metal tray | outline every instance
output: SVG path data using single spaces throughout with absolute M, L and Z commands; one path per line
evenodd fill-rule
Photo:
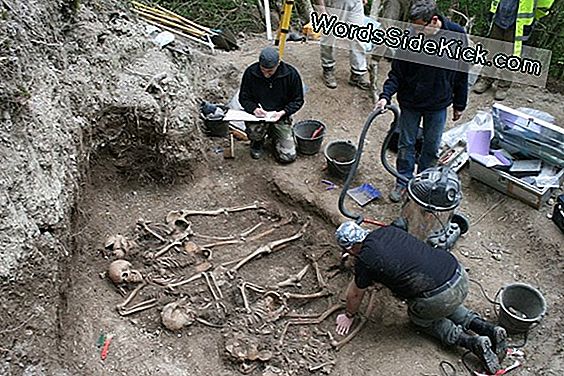
M 469 160 L 469 172 L 471 177 L 499 191 L 524 202 L 537 209 L 539 209 L 550 197 L 555 188 L 551 188 L 547 187 L 541 188 L 529 184 L 520 179 L 500 170 L 489 168 L 471 159 Z M 564 168 L 561 168 L 556 176 L 561 186 L 564 181 Z

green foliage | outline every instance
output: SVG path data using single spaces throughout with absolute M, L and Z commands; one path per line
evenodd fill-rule
M 17 89 L 14 93 L 14 97 L 18 99 L 18 100 L 22 100 L 29 99 L 31 96 L 31 94 L 28 87 L 27 87 L 22 84 L 18 84 L 16 85 Z
M 80 0 L 72 0 L 71 3 L 71 7 L 74 13 L 76 13 L 78 10 L 80 6 Z
M 550 14 L 537 22 L 530 43 L 534 46 L 552 51 L 551 66 L 548 74 L 555 79 L 564 80 L 564 2 L 556 0 L 552 7 Z
M 227 0 L 158 0 L 154 1 L 144 0 L 139 1 L 148 5 L 157 4 L 200 24 L 211 28 L 228 29 L 234 32 L 244 31 L 245 32 L 259 32 L 264 31 L 263 21 L 261 19 L 257 4 L 257 0 L 249 1 Z
M 538 21 L 535 25 L 535 29 L 530 39 L 527 43 L 532 46 L 552 51 L 551 65 L 549 71 L 549 76 L 560 80 L 564 80 L 564 1 L 555 0 L 549 15 Z M 488 16 L 489 16 L 490 1 L 461 0 L 455 1 L 441 0 L 437 0 L 440 9 L 445 13 L 449 8 L 453 8 L 467 15 L 475 17 L 475 25 L 472 30 L 472 35 L 487 37 L 489 26 Z M 462 24 L 460 18 L 453 17 L 454 21 L 458 22 Z
M 488 16 L 490 5 L 490 1 L 486 0 L 485 1 L 459 0 L 455 1 L 443 0 L 436 0 L 439 8 L 443 14 L 448 14 L 449 9 L 453 9 L 462 13 L 469 17 L 474 17 L 474 24 L 471 31 L 472 35 L 482 36 L 486 36 L 489 26 Z M 452 20 L 464 26 L 465 26 L 465 21 L 461 16 L 453 15 Z
M 258 5 L 263 0 L 251 0 L 247 1 L 233 0 L 141 0 L 141 2 L 151 5 L 158 4 L 170 10 L 205 26 L 213 28 L 222 28 L 237 32 L 241 31 L 250 32 L 264 32 L 264 24 Z M 551 66 L 549 72 L 550 77 L 564 80 L 564 1 L 556 0 L 551 10 L 550 15 L 537 22 L 529 44 L 536 47 L 551 50 L 552 54 Z M 437 0 L 439 8 L 443 14 L 449 15 L 449 9 L 454 9 L 470 17 L 474 17 L 474 23 L 471 31 L 473 35 L 486 37 L 490 26 L 489 17 L 490 0 L 479 1 L 473 0 Z M 270 0 L 271 10 L 276 9 L 284 2 L 280 0 Z M 295 2 L 292 25 L 299 27 L 296 15 L 297 2 Z M 452 19 L 464 26 L 465 22 L 461 16 L 453 15 Z M 367 14 L 373 0 L 369 0 L 365 8 Z

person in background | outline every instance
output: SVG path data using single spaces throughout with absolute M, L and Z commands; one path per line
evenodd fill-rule
M 502 51 L 508 55 L 521 56 L 522 50 L 523 42 L 528 40 L 533 28 L 534 22 L 547 15 L 550 8 L 555 0 L 492 0 L 490 7 L 490 13 L 493 17 L 490 31 L 489 38 L 512 43 L 513 50 Z M 494 96 L 495 100 L 501 101 L 506 98 L 511 85 L 510 77 L 510 72 L 506 71 L 505 77 L 498 79 Z M 473 86 L 473 91 L 478 94 L 482 94 L 492 86 L 496 80 L 489 77 L 481 76 Z
M 383 86 L 383 90 L 376 105 L 375 110 L 391 103 L 392 96 L 397 93 L 397 99 L 400 108 L 398 152 L 396 162 L 397 172 L 409 180 L 413 177 L 416 161 L 420 172 L 436 165 L 441 139 L 445 126 L 448 106 L 453 106 L 453 121 L 458 120 L 466 107 L 468 94 L 468 72 L 465 66 L 461 64 L 464 69 L 454 70 L 394 58 L 388 77 Z M 464 29 L 459 25 L 438 14 L 437 4 L 432 0 L 415 0 L 410 10 L 410 19 L 415 31 L 429 37 L 439 38 L 441 31 L 458 33 L 462 36 L 466 36 Z M 393 202 L 400 202 L 406 191 L 405 183 L 398 178 L 394 189 L 389 193 L 389 199 Z M 421 120 L 423 120 L 423 140 L 420 158 L 417 162 L 415 145 Z
M 368 0 L 318 0 L 320 13 L 327 13 L 326 6 L 337 12 L 339 21 L 359 25 L 364 25 L 364 5 Z M 367 76 L 368 71 L 365 51 L 363 46 L 360 41 L 353 39 L 350 43 L 349 60 L 351 72 L 348 83 L 363 90 L 370 90 L 370 82 Z M 323 73 L 323 80 L 325 85 L 329 88 L 333 89 L 337 87 L 337 82 L 334 71 L 336 63 L 335 58 L 335 36 L 322 34 L 320 42 L 321 62 Z
M 291 116 L 303 107 L 304 101 L 302 80 L 297 69 L 290 65 L 280 60 L 278 50 L 272 47 L 266 47 L 260 52 L 259 61 L 247 67 L 243 75 L 239 95 L 239 102 L 245 111 L 254 115 L 258 118 L 268 118 L 269 121 L 246 122 L 246 132 L 251 143 L 250 150 L 251 158 L 256 159 L 261 158 L 264 152 L 264 146 L 267 135 L 273 139 L 275 158 L 282 163 L 290 163 L 294 161 L 297 155 L 293 133 Z
M 347 221 L 340 225 L 335 233 L 336 239 L 343 252 L 342 256 L 352 259 L 354 278 L 349 285 L 346 296 L 346 311 L 338 315 L 336 321 L 336 330 L 339 335 L 347 335 L 357 314 L 364 295 L 367 288 L 375 283 L 379 283 L 390 289 L 394 295 L 407 302 L 409 319 L 420 330 L 441 340 L 445 345 L 464 347 L 479 357 L 488 372 L 494 375 L 500 368 L 500 364 L 507 352 L 506 333 L 505 329 L 483 320 L 477 313 L 466 308 L 463 304 L 468 294 L 468 276 L 466 270 L 450 252 L 433 248 L 403 230 L 393 226 L 382 227 L 371 232 L 364 229 L 353 221 Z

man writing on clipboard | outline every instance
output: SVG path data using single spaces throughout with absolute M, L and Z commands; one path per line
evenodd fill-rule
M 304 104 L 302 80 L 296 68 L 280 60 L 278 51 L 271 47 L 267 47 L 262 50 L 258 61 L 249 66 L 243 74 L 239 96 L 239 101 L 245 111 L 252 114 L 258 118 L 264 118 L 266 121 L 245 122 L 247 135 L 251 143 L 250 155 L 254 159 L 260 159 L 264 152 L 263 150 L 267 134 L 273 141 L 275 159 L 282 163 L 290 163 L 296 159 L 296 148 L 293 136 L 291 116 L 299 110 Z

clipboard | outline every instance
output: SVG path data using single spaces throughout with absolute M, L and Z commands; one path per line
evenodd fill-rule
M 275 111 L 271 111 L 267 112 L 267 117 L 258 117 L 245 111 L 239 110 L 229 109 L 225 115 L 222 120 L 225 121 L 236 121 L 259 122 L 275 122 L 274 117 Z

